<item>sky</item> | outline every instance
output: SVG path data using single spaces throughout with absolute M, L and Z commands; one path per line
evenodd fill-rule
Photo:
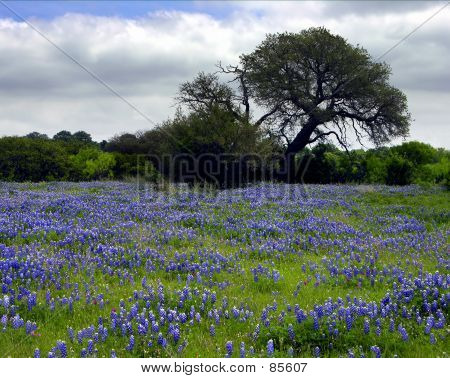
M 418 140 L 440 147 L 450 148 L 450 69 L 450 5 L 429 20 L 424 22 L 447 3 L 438 1 L 415 2 L 338 2 L 269 2 L 265 1 L 195 2 L 104 2 L 71 1 L 67 2 L 0 1 L 0 135 L 23 135 L 35 131 L 52 135 L 63 129 L 71 131 L 86 130 L 99 142 L 120 133 L 149 129 L 172 116 L 176 109 L 175 97 L 180 83 L 190 80 L 200 71 L 213 72 L 218 61 L 228 64 L 237 64 L 240 54 L 252 52 L 267 34 L 286 31 L 297 32 L 312 26 L 326 26 L 332 33 L 343 35 L 350 44 L 363 46 L 376 59 L 397 44 L 382 60 L 392 67 L 391 83 L 406 93 L 413 120 L 408 140 Z M 64 54 L 61 50 L 85 67 L 116 92 L 119 96 L 113 94 Z M 421 26 L 400 44 L 404 37 Z M 128 105 L 123 99 L 132 104 L 139 112 Z

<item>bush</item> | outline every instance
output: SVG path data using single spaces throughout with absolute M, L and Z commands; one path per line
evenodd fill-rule
M 389 185 L 407 185 L 412 183 L 413 171 L 413 164 L 409 161 L 401 157 L 396 155 L 392 155 L 389 159 L 386 166 L 386 183 Z
M 72 179 L 77 180 L 95 180 L 113 177 L 113 169 L 116 163 L 113 153 L 103 152 L 99 148 L 88 147 L 82 149 L 75 155 L 70 156 L 70 160 L 72 167 Z
M 34 182 L 43 181 L 64 180 L 68 178 L 69 168 L 68 156 L 61 144 L 42 138 L 32 138 L 6 137 L 0 139 L 0 180 L 9 181 L 32 181 Z

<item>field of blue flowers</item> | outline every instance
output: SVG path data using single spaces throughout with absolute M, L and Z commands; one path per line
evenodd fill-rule
M 202 191 L 182 188 L 166 191 L 139 189 L 132 183 L 102 183 L 0 184 L 0 357 L 9 357 L 390 357 L 446 357 L 450 349 L 448 323 L 450 296 L 449 248 L 450 222 L 449 192 L 437 188 L 369 186 L 261 185 L 247 188 L 221 191 Z

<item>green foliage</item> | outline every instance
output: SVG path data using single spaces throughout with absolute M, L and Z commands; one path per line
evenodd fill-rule
M 332 134 L 320 131 L 318 126 L 326 124 L 335 131 L 334 136 L 341 134 L 340 143 L 344 144 L 346 131 L 345 124 L 350 120 L 358 136 L 364 135 L 377 145 L 385 143 L 396 137 L 408 135 L 410 116 L 408 112 L 406 96 L 398 89 L 389 84 L 391 70 L 387 64 L 375 61 L 366 50 L 358 46 L 353 46 L 340 36 L 331 34 L 327 29 L 320 27 L 304 30 L 299 33 L 280 33 L 267 35 L 265 40 L 250 54 L 241 55 L 241 65 L 245 68 L 247 84 L 254 100 L 261 106 L 274 110 L 273 118 L 278 121 L 273 123 L 274 132 L 284 136 L 288 130 L 291 135 L 287 151 L 297 153 L 310 143 L 311 137 L 328 136 Z
M 113 177 L 113 169 L 116 163 L 113 153 L 103 152 L 97 148 L 88 147 L 82 149 L 75 155 L 70 156 L 70 160 L 73 171 L 72 172 L 72 177 L 76 180 L 93 180 L 104 179 Z
M 9 181 L 41 181 L 64 180 L 68 178 L 68 170 L 69 166 L 68 159 L 68 154 L 60 143 L 55 142 L 41 138 L 0 137 L 0 180 Z
M 411 162 L 404 158 L 395 154 L 390 157 L 386 167 L 387 172 L 387 176 L 386 183 L 389 185 L 406 185 L 412 183 L 413 165 Z
M 93 142 L 85 143 L 78 140 L 67 141 L 46 139 L 33 133 L 30 137 L 8 137 L 0 138 L 0 181 L 32 181 L 118 179 L 140 178 L 150 182 L 157 182 L 165 172 L 157 170 L 159 164 L 153 164 L 154 160 L 163 159 L 164 155 L 176 155 L 182 153 L 192 153 L 196 156 L 223 154 L 238 156 L 255 154 L 264 158 L 280 152 L 279 145 L 269 138 L 264 138 L 258 128 L 251 124 L 239 122 L 223 109 L 217 108 L 211 113 L 184 114 L 179 111 L 174 119 L 167 121 L 158 128 L 136 134 L 125 134 L 113 138 L 106 146 L 106 152 Z M 319 144 L 297 155 L 304 182 L 309 183 L 363 183 L 401 185 L 413 184 L 428 185 L 440 184 L 449 187 L 450 169 L 450 152 L 444 149 L 436 149 L 429 145 L 418 142 L 409 142 L 389 148 L 380 148 L 368 150 L 353 150 L 347 153 L 330 144 Z
M 300 169 L 304 171 L 303 180 L 308 183 L 373 183 L 394 185 L 425 184 L 431 185 L 436 184 L 448 185 L 450 166 L 449 152 L 441 149 L 436 149 L 429 145 L 414 141 L 390 148 L 379 148 L 366 151 L 360 150 L 354 150 L 347 153 L 330 144 L 319 144 L 310 150 L 308 149 L 299 155 L 302 165 Z M 306 170 L 306 163 L 309 158 L 309 164 Z
M 113 155 L 115 160 L 115 164 L 112 170 L 113 177 L 116 179 L 125 179 L 138 178 L 147 182 L 156 182 L 159 180 L 160 176 L 158 172 L 146 156 L 138 154 L 126 154 L 118 152 L 114 152 Z

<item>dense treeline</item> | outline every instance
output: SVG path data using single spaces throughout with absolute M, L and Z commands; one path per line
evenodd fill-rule
M 128 179 L 139 175 L 148 180 L 154 181 L 161 177 L 169 177 L 168 166 L 172 167 L 175 156 L 192 156 L 196 158 L 226 156 L 230 164 L 243 156 L 258 157 L 251 167 L 255 172 L 259 169 L 258 164 L 277 169 L 273 163 L 283 150 L 279 144 L 250 124 L 241 124 L 227 117 L 227 113 L 217 109 L 213 114 L 183 114 L 180 110 L 174 118 L 151 130 L 134 134 L 125 133 L 99 143 L 93 142 L 89 134 L 82 132 L 72 134 L 66 131 L 59 132 L 51 139 L 42 134 L 32 133 L 24 137 L 0 137 L 0 181 L 41 181 L 64 180 L 76 181 L 110 179 Z M 309 183 L 375 183 L 395 185 L 418 184 L 448 184 L 450 172 L 450 150 L 437 149 L 427 144 L 413 141 L 396 146 L 365 150 L 351 150 L 347 152 L 331 144 L 320 143 L 298 155 L 299 174 L 297 180 Z M 224 187 L 228 184 L 220 178 L 224 167 L 212 167 L 216 175 L 213 181 Z M 239 183 L 270 177 L 276 180 L 276 175 L 260 176 L 245 176 Z M 196 180 L 208 181 L 212 172 L 196 172 Z M 237 165 L 237 170 L 248 170 L 249 164 L 245 165 Z M 176 181 L 186 179 L 179 176 L 170 176 Z M 172 157 L 172 162 L 167 163 L 166 157 Z

